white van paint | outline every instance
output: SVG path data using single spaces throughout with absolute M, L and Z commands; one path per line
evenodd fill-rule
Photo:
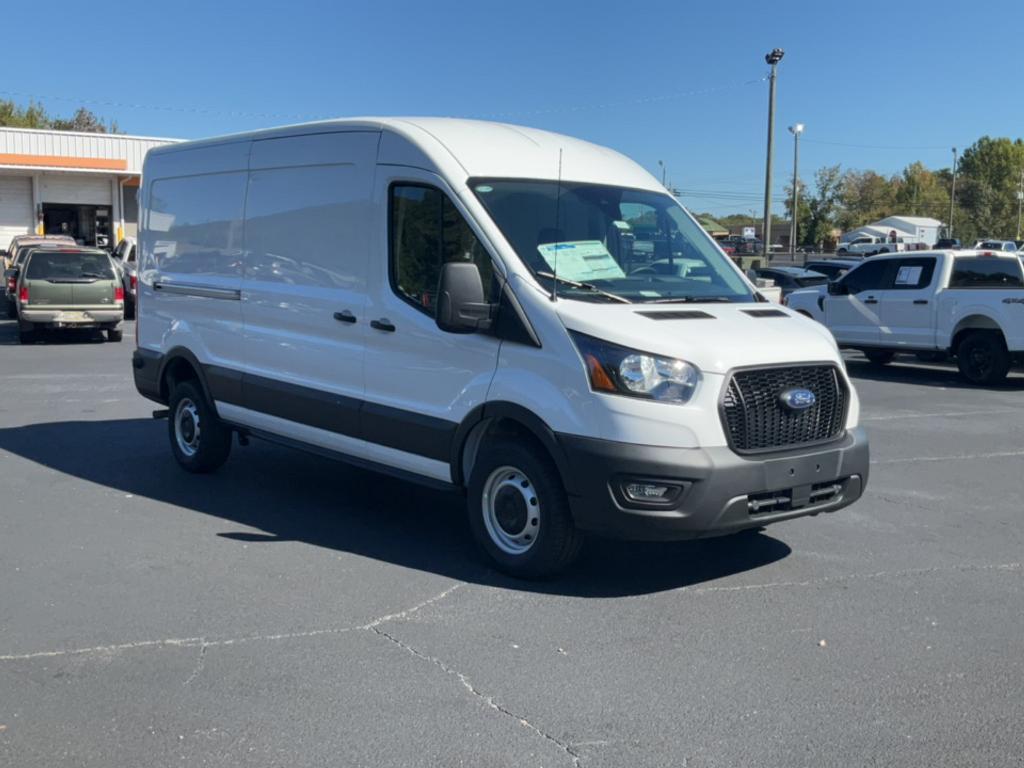
M 858 402 L 832 337 L 823 327 L 765 300 L 649 172 L 612 150 L 544 131 L 476 121 L 425 118 L 337 120 L 180 144 L 150 151 L 142 178 L 136 380 L 140 393 L 171 406 L 170 439 L 176 456 L 187 469 L 207 472 L 226 459 L 232 430 L 327 453 L 381 470 L 467 490 L 473 531 L 498 566 L 522 575 L 548 574 L 572 559 L 580 530 L 633 538 L 681 538 L 724 534 L 792 517 L 839 509 L 860 497 L 867 479 L 867 444 L 858 424 Z M 435 316 L 456 283 L 438 282 L 442 262 L 456 264 L 451 274 L 482 274 L 485 298 L 473 305 L 490 317 L 476 332 L 457 332 Z M 601 279 L 551 288 L 557 253 L 564 271 L 600 269 Z

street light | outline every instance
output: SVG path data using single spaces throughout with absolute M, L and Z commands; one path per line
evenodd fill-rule
M 952 176 L 951 189 L 950 212 L 947 238 L 953 238 L 953 227 L 955 196 L 955 188 L 957 169 L 957 148 L 953 146 L 952 151 L 953 157 Z
M 767 266 L 771 237 L 771 193 L 774 129 L 774 118 L 777 65 L 784 57 L 784 50 L 776 48 L 765 56 L 765 60 L 771 67 L 770 77 L 767 152 L 764 209 L 763 238 L 763 257 Z
M 798 221 L 797 216 L 799 195 L 798 197 L 798 163 L 799 139 L 805 127 L 803 123 L 797 123 L 787 129 L 794 135 L 794 153 L 792 199 L 790 250 L 795 263 L 796 246 L 798 235 Z
M 658 164 L 661 168 L 662 173 L 661 174 L 661 181 L 663 188 L 666 183 L 666 177 L 667 167 L 662 160 L 657 160 Z

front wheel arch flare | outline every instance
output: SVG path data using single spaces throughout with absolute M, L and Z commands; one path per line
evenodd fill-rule
M 453 484 L 464 487 L 468 484 L 470 467 L 464 467 L 468 448 L 472 453 L 495 427 L 513 429 L 534 442 L 548 454 L 558 470 L 567 493 L 575 495 L 575 482 L 569 470 L 569 463 L 553 430 L 538 416 L 522 406 L 504 401 L 496 401 L 482 404 L 473 409 L 460 424 L 453 439 L 450 463 Z

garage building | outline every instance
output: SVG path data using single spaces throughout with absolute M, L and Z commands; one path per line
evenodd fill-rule
M 70 234 L 82 244 L 112 248 L 122 237 L 136 235 L 138 211 L 136 195 L 139 186 L 144 157 L 148 150 L 177 140 L 114 134 L 83 133 L 2 127 L 0 131 L 0 249 L 6 249 L 12 237 L 19 234 Z

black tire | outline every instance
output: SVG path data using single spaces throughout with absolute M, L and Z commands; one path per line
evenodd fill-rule
M 467 508 L 470 528 L 477 543 L 497 569 L 516 578 L 543 579 L 555 576 L 574 562 L 582 546 L 582 535 L 574 526 L 566 492 L 557 468 L 539 447 L 512 439 L 499 439 L 488 443 L 483 447 L 475 463 L 468 486 Z M 521 541 L 511 541 L 518 535 Z
M 110 329 L 105 332 L 108 342 L 121 342 L 123 338 L 123 329 Z
M 893 360 L 895 353 L 887 350 L 871 349 L 867 349 L 862 352 L 872 365 L 883 366 L 889 363 Z
M 991 385 L 998 384 L 1006 378 L 1012 361 L 1004 340 L 1000 333 L 989 331 L 979 331 L 970 333 L 964 337 L 957 347 L 957 361 L 960 372 L 971 383 L 981 385 Z
M 38 339 L 35 331 L 31 331 L 19 330 L 19 343 L 23 345 L 32 344 Z
M 8 319 L 17 319 L 17 311 L 16 304 L 11 301 L 7 301 L 6 312 Z
M 188 380 L 175 385 L 169 400 L 168 432 L 172 453 L 180 465 L 189 472 L 198 473 L 212 472 L 224 464 L 230 454 L 232 431 L 221 422 L 206 399 L 201 388 L 195 380 Z
M 134 302 L 126 301 L 124 309 L 124 315 L 125 319 L 135 319 L 135 306 Z

